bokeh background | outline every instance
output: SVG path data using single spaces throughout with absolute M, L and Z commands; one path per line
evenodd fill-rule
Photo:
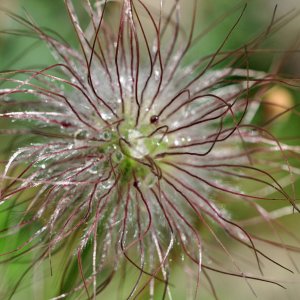
M 49 50 L 43 43 L 23 36 L 8 34 L 5 30 L 23 27 L 18 24 L 3 11 L 0 11 L 0 70 L 17 69 L 42 65 L 46 66 L 54 62 Z M 0 6 L 24 17 L 28 13 L 41 28 L 48 28 L 57 32 L 72 44 L 76 45 L 74 33 L 65 10 L 63 0 L 0 0 Z M 248 1 L 248 7 L 238 27 L 227 42 L 225 49 L 235 48 L 242 45 L 248 40 L 255 36 L 270 23 L 277 0 L 259 0 L 257 1 Z M 259 299 L 300 299 L 300 275 L 296 272 L 291 274 L 277 267 L 271 267 L 266 270 L 266 276 L 277 279 L 286 286 L 288 290 L 283 290 L 275 286 L 264 283 L 253 282 L 251 283 Z M 12 299 L 34 299 L 45 300 L 57 283 L 55 275 L 51 277 L 46 266 L 39 266 L 32 271 L 28 273 L 21 286 Z M 287 76 L 295 76 L 300 78 L 300 55 L 296 52 L 283 58 L 283 53 L 264 52 L 250 57 L 250 65 L 252 69 L 266 71 L 271 70 L 278 61 L 282 61 L 281 73 Z M 254 295 L 244 280 L 216 274 L 212 276 L 221 300 L 255 299 Z M 263 46 L 266 49 L 276 49 L 280 50 L 299 49 L 300 17 L 297 17 L 266 41 Z M 221 14 L 232 9 L 235 5 L 242 2 L 233 0 L 199 0 L 199 18 L 197 27 L 199 31 Z M 196 57 L 203 56 L 216 50 L 230 28 L 232 21 L 231 16 L 215 27 L 189 55 L 191 61 Z M 22 270 L 26 270 L 29 266 L 31 257 L 14 263 L 0 264 L 0 299 L 4 299 L 5 294 Z M 300 117 L 295 114 L 291 114 L 278 120 L 271 129 L 277 136 L 300 136 Z M 280 87 L 273 90 L 266 95 L 267 99 L 283 105 L 290 106 L 299 103 L 300 95 L 299 90 Z M 186 286 L 182 286 L 182 277 L 187 275 L 181 271 L 185 261 L 178 259 L 171 281 L 174 300 L 186 299 Z M 284 212 L 280 220 L 300 238 L 300 215 Z M 300 9 L 299 0 L 280 1 L 276 14 L 280 16 L 290 11 Z M 269 250 L 264 244 L 265 253 L 272 251 L 272 257 L 277 258 L 281 262 L 291 267 L 290 259 L 280 251 Z M 116 284 L 100 295 L 98 299 L 118 299 L 117 293 L 118 285 Z M 0 161 L 5 159 L 4 153 L 10 141 L 9 137 L 0 136 Z M 0 253 L 12 248 L 12 244 L 8 245 L 4 238 L 0 238 Z M 263 108 L 260 113 L 260 118 L 270 118 L 274 112 Z M 198 298 L 202 300 L 214 299 L 204 288 Z M 265 231 L 264 225 L 257 224 L 250 230 L 261 233 Z M 246 216 L 247 212 L 242 206 L 234 210 L 234 214 Z M 0 225 L 3 226 L 7 220 L 4 212 L 0 211 Z M 300 181 L 296 177 L 296 188 L 300 196 Z M 294 258 L 300 269 L 300 255 L 294 255 Z M 230 250 L 239 255 L 239 249 L 236 245 Z M 59 273 L 59 258 L 53 268 Z M 81 19 L 87 22 L 87 15 L 82 11 Z M 16 239 L 23 240 L 22 234 L 27 233 L 16 234 Z M 246 260 L 243 269 L 248 270 L 249 266 Z M 5 127 L 5 123 L 0 120 L 0 128 Z M 133 272 L 129 270 L 126 276 L 132 276 Z M 190 17 L 186 15 L 184 19 L 187 23 Z M 272 204 L 271 210 L 279 208 Z M 191 0 L 186 0 L 186 5 L 190 4 Z M 80 7 L 80 1 L 74 1 Z M 300 144 L 299 140 L 295 140 L 295 144 Z M 289 237 L 284 240 L 289 243 Z

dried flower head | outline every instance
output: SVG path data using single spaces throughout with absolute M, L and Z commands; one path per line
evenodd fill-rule
M 297 210 L 293 186 L 297 172 L 298 147 L 281 142 L 267 129 L 279 116 L 295 108 L 282 109 L 265 123 L 257 124 L 254 120 L 259 110 L 262 95 L 274 84 L 292 85 L 293 81 L 280 79 L 279 75 L 249 70 L 248 56 L 256 51 L 267 36 L 281 28 L 292 16 L 273 17 L 268 27 L 245 45 L 230 51 L 223 50 L 225 44 L 239 24 L 246 7 L 239 7 L 219 18 L 218 22 L 231 17 L 232 26 L 216 51 L 204 57 L 186 59 L 216 22 L 200 33 L 197 27 L 198 0 L 190 1 L 190 9 L 180 0 L 166 2 L 157 0 L 151 5 L 143 0 L 124 0 L 117 2 L 119 9 L 119 20 L 109 19 L 110 1 L 82 1 L 91 21 L 85 28 L 81 24 L 72 0 L 65 0 L 66 8 L 79 42 L 79 48 L 73 47 L 57 35 L 36 25 L 33 21 L 10 13 L 13 18 L 27 27 L 29 35 L 45 41 L 55 56 L 56 64 L 43 68 L 6 71 L 1 73 L 0 118 L 16 121 L 1 130 L 1 135 L 10 137 L 9 157 L 3 164 L 0 201 L 8 216 L 1 232 L 3 240 L 20 233 L 18 244 L 12 243 L 10 249 L 1 252 L 1 257 L 8 263 L 27 257 L 31 257 L 31 264 L 9 290 L 8 298 L 13 296 L 27 273 L 41 267 L 41 262 L 45 260 L 51 265 L 51 273 L 57 278 L 50 291 L 52 299 L 95 299 L 111 282 L 119 271 L 122 280 L 129 268 L 132 273 L 118 299 L 144 297 L 148 299 L 172 298 L 172 288 L 169 284 L 172 266 L 181 258 L 184 271 L 196 282 L 188 292 L 195 300 L 199 290 L 208 285 L 216 299 L 218 294 L 209 276 L 215 272 L 243 278 L 251 286 L 253 281 L 264 281 L 278 286 L 282 285 L 262 275 L 263 264 L 269 263 L 290 270 L 270 254 L 257 247 L 257 243 L 264 243 L 290 252 L 298 249 L 285 244 L 280 237 L 280 230 L 289 232 L 276 221 L 276 215 L 265 205 L 277 201 L 287 204 L 289 211 Z M 251 225 L 260 222 L 272 231 L 274 238 L 270 241 L 251 230 Z M 248 274 L 241 265 L 244 259 L 232 252 L 229 242 L 238 245 L 252 265 Z M 185 8 L 191 16 L 188 30 L 180 24 Z M 15 29 L 14 34 L 26 34 Z

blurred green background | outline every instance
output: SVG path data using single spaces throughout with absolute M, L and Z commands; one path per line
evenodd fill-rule
M 76 45 L 73 29 L 68 19 L 64 5 L 63 0 L 0 0 L 0 7 L 4 7 L 17 14 L 24 15 L 28 12 L 36 23 L 43 28 L 49 28 L 57 32 L 72 44 Z M 23 68 L 31 66 L 46 66 L 54 62 L 48 48 L 43 44 L 27 37 L 10 35 L 2 32 L 0 36 L 0 70 Z M 259 1 L 249 1 L 247 9 L 239 25 L 226 44 L 225 49 L 231 49 L 242 45 L 269 25 L 277 1 L 261 0 Z M 287 290 L 263 283 L 251 282 L 259 299 L 300 299 L 300 277 L 297 273 L 292 275 L 278 267 L 272 267 L 266 270 L 266 276 L 278 278 L 288 286 Z M 50 278 L 48 266 L 41 266 L 29 273 L 21 287 L 12 298 L 17 300 L 28 299 L 43 299 L 48 292 L 55 288 L 57 277 Z M 212 278 L 221 300 L 256 299 L 244 280 L 213 274 Z M 233 22 L 231 17 L 215 27 L 189 54 L 189 60 L 216 51 Z M 197 28 L 199 31 L 225 11 L 230 11 L 239 1 L 217 0 L 213 1 L 201 0 L 198 5 L 199 17 Z M 296 18 L 266 41 L 264 45 L 265 48 L 288 49 L 292 48 L 297 40 L 299 31 L 300 18 Z M 10 283 L 21 270 L 25 270 L 29 263 L 30 259 L 13 264 L 0 264 L 0 300 L 4 296 Z M 272 128 L 273 132 L 280 136 L 300 136 L 300 117 L 295 115 L 290 115 L 289 117 L 281 120 Z M 185 262 L 179 261 L 172 274 L 171 281 L 174 300 L 186 299 L 186 286 L 181 285 L 182 279 L 187 274 L 181 271 Z M 267 52 L 250 57 L 250 65 L 252 69 L 268 71 L 281 56 Z M 295 53 L 284 60 L 281 72 L 288 76 L 300 76 L 300 55 Z M 284 89 L 273 93 L 270 97 L 283 104 L 290 105 L 299 103 L 299 91 Z M 292 10 L 300 8 L 299 0 L 280 1 L 277 11 L 278 16 Z M 0 30 L 22 27 L 0 11 Z M 283 222 L 297 234 L 300 223 L 299 218 L 296 214 L 281 218 Z M 102 299 L 118 299 L 115 291 L 119 286 L 115 284 L 97 298 Z M 280 252 L 272 248 L 272 257 L 279 258 L 280 262 L 290 265 L 289 259 Z M 198 299 L 207 300 L 214 299 L 205 289 L 201 290 Z M 0 135 L 0 159 L 5 159 L 1 152 L 9 141 Z M 13 245 L 7 245 L 0 239 L 0 252 L 4 251 Z M 259 225 L 252 231 L 264 232 L 264 228 Z M 238 255 L 240 249 L 234 245 L 232 251 Z M 2 212 L 0 222 L 2 226 L 6 217 Z M 87 15 L 82 11 L 81 19 L 87 21 Z M 53 269 L 59 272 L 59 259 Z M 134 270 L 129 270 L 127 276 L 135 275 Z M 249 266 L 246 261 L 243 270 L 248 270 Z M 190 16 L 185 16 L 184 22 L 188 23 Z M 297 190 L 299 195 L 299 182 L 297 178 Z M 191 0 L 187 0 L 185 4 L 190 6 Z M 246 214 L 241 206 L 240 214 Z M 22 239 L 22 232 L 16 238 Z M 295 255 L 295 260 L 299 261 L 300 257 Z M 43 271 L 49 275 L 43 278 Z M 0 127 L 6 125 L 0 121 Z M 78 5 L 80 8 L 80 1 L 75 1 Z M 145 295 L 143 299 L 149 299 Z M 233 16 L 237 18 L 238 13 Z M 263 249 L 268 252 L 267 248 Z

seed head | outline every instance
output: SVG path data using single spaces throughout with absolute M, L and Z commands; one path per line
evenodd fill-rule
M 299 148 L 283 143 L 267 129 L 277 120 L 276 115 L 265 124 L 256 122 L 262 97 L 269 88 L 277 84 L 292 85 L 294 81 L 281 79 L 278 75 L 250 70 L 248 60 L 250 53 L 255 53 L 266 38 L 285 24 L 290 15 L 273 19 L 268 27 L 245 45 L 231 51 L 222 50 L 227 41 L 238 26 L 246 8 L 237 7 L 230 15 L 232 26 L 218 48 L 210 56 L 198 57 L 189 64 L 187 58 L 209 30 L 198 33 L 197 22 L 198 0 L 192 1 L 191 18 L 188 29 L 180 24 L 185 8 L 183 1 L 176 0 L 165 10 L 163 0 L 152 6 L 142 0 L 123 0 L 118 2 L 120 10 L 118 20 L 109 20 L 108 9 L 112 1 L 82 1 L 89 16 L 89 24 L 83 29 L 72 0 L 65 0 L 66 8 L 78 40 L 78 47 L 73 47 L 56 35 L 40 28 L 34 22 L 10 13 L 12 17 L 27 27 L 31 36 L 46 42 L 57 60 L 55 64 L 42 68 L 1 72 L 0 107 L 0 118 L 16 121 L 13 126 L 1 130 L 1 134 L 13 137 L 8 158 L 3 165 L 0 202 L 10 216 L 2 229 L 3 239 L 20 231 L 25 237 L 20 238 L 19 244 L 0 254 L 10 263 L 28 254 L 34 254 L 31 266 L 10 290 L 9 298 L 17 291 L 24 276 L 31 269 L 39 268 L 42 261 L 50 261 L 51 273 L 58 279 L 51 289 L 51 299 L 94 299 L 117 277 L 128 268 L 134 273 L 134 279 L 129 279 L 118 299 L 143 297 L 154 299 L 167 296 L 172 299 L 172 289 L 169 285 L 172 267 L 180 256 L 187 275 L 195 279 L 192 297 L 197 298 L 197 294 L 208 283 L 215 298 L 217 293 L 209 276 L 214 272 L 244 278 L 251 288 L 252 281 L 263 281 L 280 286 L 277 282 L 264 277 L 262 272 L 263 264 L 268 262 L 288 270 L 270 254 L 258 249 L 257 243 L 267 243 L 277 248 L 292 250 L 280 240 L 279 230 L 283 228 L 263 204 L 278 201 L 287 204 L 288 209 L 298 211 L 293 185 L 298 168 L 295 162 Z M 238 245 L 256 267 L 251 269 L 255 274 L 246 273 L 241 266 L 241 257 L 230 252 L 229 242 Z M 253 220 L 270 226 L 275 239 L 270 241 L 256 235 L 249 227 Z M 64 257 L 60 266 L 51 263 Z M 162 290 L 154 288 L 162 284 L 166 287 Z

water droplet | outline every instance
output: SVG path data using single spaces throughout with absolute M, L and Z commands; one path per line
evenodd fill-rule
M 88 172 L 93 175 L 98 174 L 100 170 L 99 165 L 93 165 L 92 167 L 88 169 Z
M 122 153 L 123 152 L 117 151 L 113 153 L 112 157 L 113 161 L 117 162 L 118 163 L 122 161 L 124 156 Z
M 41 164 L 40 166 L 43 170 L 44 168 L 45 170 L 46 166 L 45 164 Z
M 160 78 L 160 74 L 161 74 L 159 70 L 155 70 L 154 72 L 154 76 L 155 80 L 159 80 Z
M 111 138 L 111 133 L 107 131 L 105 131 L 104 133 L 103 131 L 102 137 L 105 141 L 109 141 Z
M 154 53 L 157 52 L 158 48 L 157 44 L 157 40 L 156 39 L 153 43 L 152 48 L 152 50 Z
M 110 189 L 113 185 L 114 181 L 111 179 L 109 179 L 103 182 L 102 183 L 101 185 L 103 189 Z
M 191 117 L 189 116 L 194 115 L 194 110 L 191 106 L 190 104 L 189 104 L 185 106 L 185 109 L 183 113 L 183 117 L 186 118 Z
M 126 82 L 124 76 L 120 76 L 120 80 L 121 84 L 124 84 Z
M 113 118 L 113 114 L 110 112 L 101 112 L 102 118 L 105 120 L 111 120 Z

